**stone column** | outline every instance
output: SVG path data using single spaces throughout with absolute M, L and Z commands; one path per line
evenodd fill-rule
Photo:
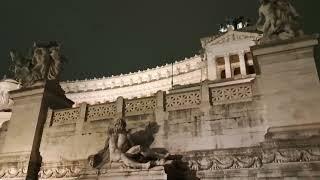
M 0 151 L 2 156 L 14 154 L 19 158 L 22 154 L 27 160 L 27 162 L 19 162 L 20 164 L 25 163 L 27 167 L 26 179 L 37 179 L 42 159 L 39 150 L 41 143 L 42 136 L 44 125 L 46 121 L 49 108 L 56 109 L 72 107 L 73 102 L 65 97 L 64 93 L 57 81 L 47 81 L 47 82 L 36 85 L 32 87 L 13 91 L 10 92 L 10 98 L 12 98 L 14 102 L 12 109 L 12 114 L 8 128 L 7 134 L 4 140 L 4 143 Z
M 214 54 L 208 53 L 207 56 L 207 69 L 208 79 L 211 80 L 217 80 L 217 71 L 216 56 L 212 55 Z
M 167 137 L 167 130 L 166 132 L 167 126 L 167 114 L 165 111 L 165 92 L 163 91 L 158 91 L 156 94 L 156 103 L 155 116 L 157 125 L 159 125 L 159 130 L 157 134 L 156 132 L 155 140 L 152 146 L 154 148 L 163 148 L 166 146 L 165 144 Z
M 201 90 L 200 88 L 201 96 L 201 103 L 200 108 L 203 113 L 204 113 L 205 117 L 209 117 L 209 112 L 211 108 L 210 97 L 210 95 L 208 83 L 209 82 L 205 81 L 201 83 Z
M 87 107 L 87 103 L 81 103 L 79 109 L 80 107 L 80 114 L 79 118 L 76 123 L 76 134 L 79 135 L 82 133 L 83 127 L 86 121 Z
M 120 96 L 120 97 L 117 98 L 116 103 L 116 118 L 123 118 L 124 116 L 124 111 L 125 111 L 124 107 L 125 109 L 124 104 L 124 98 Z
M 241 74 L 242 76 L 246 76 L 247 75 L 246 64 L 245 59 L 244 55 L 245 57 L 245 53 L 244 51 L 240 51 L 238 54 L 240 63 L 240 68 Z
M 229 54 L 225 54 L 224 56 L 225 64 L 225 68 L 226 78 L 231 78 L 232 76 L 231 70 L 230 55 Z

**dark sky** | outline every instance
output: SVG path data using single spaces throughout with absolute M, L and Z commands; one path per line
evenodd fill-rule
M 218 24 L 223 23 L 226 17 L 235 17 L 240 15 L 250 17 L 254 23 L 257 18 L 258 0 L 125 0 L 56 0 L 52 1 L 42 0 L 1 0 L 0 5 L 0 77 L 7 73 L 9 62 L 9 50 L 13 48 L 22 51 L 31 47 L 33 41 L 57 40 L 63 43 L 64 54 L 68 57 L 69 61 L 63 74 L 63 79 L 80 79 L 107 76 L 114 74 L 126 73 L 153 67 L 192 56 L 197 53 L 200 48 L 199 38 L 217 33 Z M 295 0 L 294 4 L 303 18 L 304 29 L 308 33 L 315 33 L 320 32 L 320 24 L 318 19 L 320 15 L 320 0 Z

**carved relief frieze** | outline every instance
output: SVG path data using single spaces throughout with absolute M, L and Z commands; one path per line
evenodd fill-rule
M 27 173 L 27 166 L 22 166 L 20 167 L 2 167 L 0 170 L 0 178 L 3 179 L 13 179 L 26 177 Z
M 260 168 L 262 165 L 261 158 L 257 156 L 236 156 L 233 155 L 229 156 L 222 156 L 204 157 L 197 160 L 196 159 L 190 160 L 188 162 L 189 168 L 192 170 L 197 170 L 195 171 L 204 170 L 210 170 L 214 171 L 215 170 L 232 169 L 253 168 Z
M 183 160 L 188 163 L 188 167 L 192 170 L 199 171 L 204 171 L 209 170 L 211 171 L 229 169 L 248 169 L 259 168 L 267 164 L 277 164 L 290 163 L 311 162 L 320 161 L 320 147 L 298 148 L 290 148 L 278 149 L 278 148 L 266 150 L 260 149 L 254 149 L 252 153 L 238 155 L 238 154 L 231 153 L 226 150 L 223 155 L 214 155 L 209 153 L 206 155 L 187 155 Z
M 265 151 L 262 153 L 263 161 L 264 164 L 273 163 L 281 163 L 298 162 L 302 162 L 319 161 L 320 159 L 320 148 L 318 147 L 314 147 L 316 148 L 298 149 L 281 149 L 277 150 Z
M 39 179 L 64 179 L 69 178 L 73 179 L 74 178 L 78 178 L 85 173 L 85 165 L 86 161 L 80 160 L 79 161 L 67 162 L 43 163 L 38 174 Z
M 82 169 L 83 168 L 77 167 L 42 167 L 39 173 L 39 178 L 42 179 L 50 179 L 63 178 L 67 178 L 78 177 L 81 175 Z

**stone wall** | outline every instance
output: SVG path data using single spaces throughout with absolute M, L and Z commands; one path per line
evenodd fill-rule
M 132 129 L 133 133 L 143 130 L 150 122 L 155 122 L 160 126 L 151 147 L 158 148 L 164 148 L 173 153 L 182 153 L 187 151 L 213 149 L 230 148 L 254 146 L 263 141 L 266 128 L 260 114 L 259 97 L 255 97 L 254 87 L 255 85 L 253 78 L 231 82 L 226 86 L 223 84 L 205 84 L 201 86 L 197 86 L 179 89 L 168 94 L 159 91 L 156 96 L 137 99 L 128 100 L 120 98 L 115 102 L 93 105 L 81 104 L 80 107 L 70 109 L 54 110 L 49 111 L 46 123 L 40 152 L 45 162 L 52 162 L 62 160 L 67 160 L 69 161 L 86 159 L 90 155 L 96 153 L 99 149 L 103 148 L 107 128 L 114 118 L 123 115 L 128 123 L 128 129 Z M 209 101 L 209 105 L 204 103 Z

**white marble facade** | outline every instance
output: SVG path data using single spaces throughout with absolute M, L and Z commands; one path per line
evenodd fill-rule
M 235 31 L 229 31 L 220 35 L 201 39 L 202 46 L 205 51 L 204 58 L 199 55 L 171 64 L 168 64 L 163 66 L 138 72 L 104 78 L 67 82 L 61 82 L 63 89 L 67 92 L 67 97 L 71 99 L 77 104 L 84 102 L 91 104 L 101 103 L 109 101 L 115 101 L 117 97 L 121 96 L 130 99 L 153 95 L 159 90 L 166 91 L 172 89 L 172 86 L 193 84 L 206 80 L 214 81 L 224 79 L 232 78 L 236 79 L 240 78 L 244 78 L 253 73 L 253 62 L 250 51 L 250 46 L 255 45 L 257 40 L 262 36 L 256 33 Z
M 8 91 L 14 90 L 19 88 L 19 87 L 18 83 L 12 80 L 7 80 L 9 79 L 1 81 L 0 82 L 0 128 L 2 123 L 10 119 L 11 113 L 9 109 L 13 102 L 9 99 L 9 96 Z
M 105 77 L 96 79 L 71 81 L 62 82 L 61 84 L 66 93 L 67 97 L 75 102 L 75 106 L 83 102 L 90 104 L 95 104 L 115 101 L 117 97 L 121 96 L 128 99 L 138 98 L 153 95 L 159 90 L 168 91 L 174 87 L 180 85 L 186 85 L 198 83 L 205 80 L 216 81 L 218 82 L 223 79 L 232 80 L 241 78 L 245 78 L 254 74 L 253 70 L 253 63 L 250 51 L 250 46 L 255 45 L 257 40 L 262 36 L 259 34 L 250 32 L 232 31 L 218 35 L 202 38 L 201 43 L 204 50 L 204 56 L 196 55 L 181 61 L 178 61 L 173 64 L 167 64 L 163 66 L 127 74 L 109 77 Z M 7 91 L 19 88 L 15 81 L 4 80 L 0 82 L 0 110 L 8 106 L 9 101 L 7 95 Z M 5 112 L 1 112 L 0 116 Z M 6 119 L 9 114 L 6 114 Z

